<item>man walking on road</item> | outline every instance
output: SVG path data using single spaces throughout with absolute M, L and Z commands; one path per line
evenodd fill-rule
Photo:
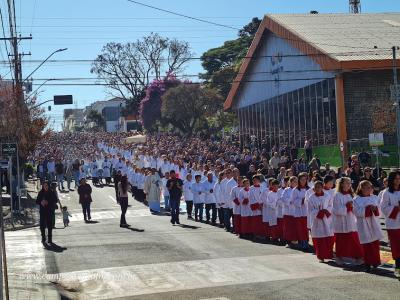
M 170 173 L 170 178 L 167 182 L 167 186 L 170 194 L 171 219 L 171 223 L 174 225 L 176 224 L 180 224 L 179 219 L 179 211 L 180 201 L 182 194 L 183 183 L 181 179 L 177 178 L 176 179 L 176 175 L 175 170 L 171 170 Z
M 91 213 L 90 208 L 92 200 L 91 196 L 92 190 L 91 186 L 87 183 L 85 178 L 82 178 L 80 182 L 80 186 L 78 188 L 79 199 L 79 203 L 81 204 L 84 217 L 84 221 L 87 222 L 91 220 Z
M 45 233 L 46 227 L 48 232 L 48 237 L 47 242 L 52 245 L 52 232 L 53 226 L 52 222 L 54 214 L 54 209 L 57 203 L 57 197 L 54 191 L 51 190 L 47 181 L 45 181 L 42 186 L 42 190 L 38 194 L 36 202 L 40 207 L 39 214 L 40 212 L 40 227 L 42 242 L 44 245 L 46 242 L 46 235 Z

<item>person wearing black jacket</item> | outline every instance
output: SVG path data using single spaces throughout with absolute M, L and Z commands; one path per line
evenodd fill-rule
M 91 220 L 91 213 L 90 208 L 92 200 L 91 193 L 92 193 L 92 189 L 90 185 L 88 184 L 87 183 L 85 178 L 82 178 L 80 182 L 80 186 L 78 188 L 79 199 L 79 203 L 81 204 L 84 217 L 84 221 L 87 222 Z
M 40 217 L 40 228 L 43 245 L 46 243 L 46 236 L 45 232 L 47 227 L 48 240 L 47 238 L 48 244 L 52 244 L 52 232 L 53 226 L 52 222 L 54 215 L 55 211 L 55 207 L 57 203 L 57 197 L 54 191 L 51 190 L 47 181 L 45 181 L 42 186 L 42 188 L 37 197 L 36 204 L 40 205 L 40 211 L 39 209 Z

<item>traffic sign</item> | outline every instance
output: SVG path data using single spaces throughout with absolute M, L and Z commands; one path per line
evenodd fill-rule
M 53 97 L 54 103 L 54 105 L 62 105 L 73 104 L 73 99 L 72 95 L 56 95 Z
M 15 143 L 3 143 L 2 142 L 1 147 L 2 152 L 1 150 L 3 156 L 16 156 L 17 152 L 17 144 Z

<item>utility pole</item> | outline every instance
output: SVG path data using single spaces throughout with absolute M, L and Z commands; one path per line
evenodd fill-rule
M 27 109 L 24 101 L 24 97 L 22 85 L 22 78 L 21 57 L 25 54 L 20 54 L 18 50 L 18 41 L 32 38 L 31 36 L 25 38 L 17 35 L 16 26 L 15 1 L 11 0 L 7 0 L 7 4 L 10 30 L 10 38 L 5 37 L 0 40 L 9 40 L 12 48 L 12 53 L 7 53 L 8 55 L 13 57 L 14 77 L 13 87 L 14 93 L 14 101 L 16 101 L 17 109 L 22 112 Z M 0 281 L 1 299 L 9 299 L 7 264 L 4 231 L 4 224 L 2 216 L 3 212 L 0 211 L 1 216 L 0 219 L 1 226 L 0 234 L 1 258 L 2 262 L 0 275 L 1 275 Z M 19 130 L 25 130 L 24 126 L 24 122 L 19 122 L 20 126 Z M 20 183 L 20 169 L 17 173 L 18 178 L 17 182 Z M 13 194 L 11 193 L 10 198 L 11 203 L 13 202 Z M 19 160 L 19 154 L 17 151 L 17 164 Z M 5 289 L 3 295 L 3 281 Z M 11 204 L 11 217 L 13 213 Z M 0 195 L 0 201 L 2 202 L 2 197 Z M 0 208 L 2 209 L 2 204 L 1 202 Z M 9 179 L 13 179 L 11 175 Z M 19 185 L 17 189 L 21 189 Z M 12 187 L 12 182 L 9 183 Z M 12 176 L 12 169 L 11 174 Z
M 397 147 L 398 165 L 400 168 L 400 108 L 398 84 L 397 69 L 397 61 L 396 63 L 397 57 L 397 51 L 398 47 L 394 46 L 392 47 L 393 59 L 393 80 L 392 97 L 395 101 L 396 111 L 396 119 L 397 139 Z

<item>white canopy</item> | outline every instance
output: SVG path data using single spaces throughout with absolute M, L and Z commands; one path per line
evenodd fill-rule
M 138 144 L 145 143 L 146 141 L 146 136 L 144 135 L 137 135 L 129 137 L 128 136 L 125 140 L 125 143 L 132 144 Z

